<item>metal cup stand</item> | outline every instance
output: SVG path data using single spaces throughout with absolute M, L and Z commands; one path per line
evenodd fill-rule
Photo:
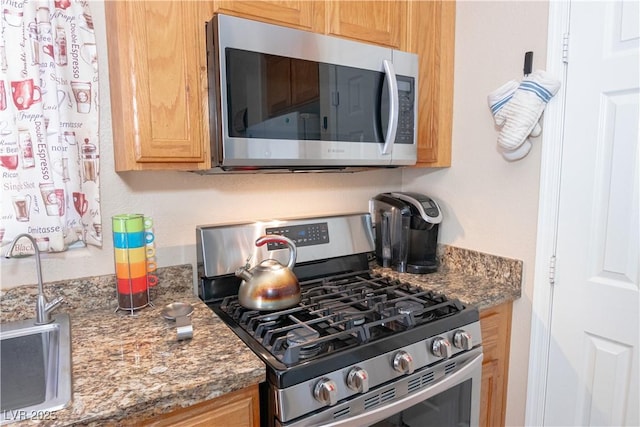
M 124 296 L 128 294 L 121 294 L 118 285 L 118 278 L 116 278 L 116 293 L 118 305 L 114 312 L 123 311 L 128 311 L 130 315 L 134 316 L 134 311 L 149 306 L 154 306 L 151 300 L 150 293 L 150 287 L 148 281 L 149 274 L 145 272 L 146 288 L 146 301 L 140 305 L 136 305 L 134 298 L 133 287 L 131 275 L 131 264 L 129 258 L 129 254 L 127 251 L 128 282 L 129 290 L 128 296 L 129 298 L 129 306 L 125 307 L 121 306 L 121 296 Z M 125 220 L 125 233 L 126 251 L 130 249 L 128 241 L 128 236 L 127 223 Z

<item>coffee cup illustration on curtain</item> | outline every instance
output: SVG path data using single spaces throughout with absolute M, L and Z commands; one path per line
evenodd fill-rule
M 0 14 L 0 185 L 0 245 L 5 244 L 21 233 L 31 233 L 49 251 L 62 251 L 75 246 L 102 245 L 102 224 L 99 195 L 100 173 L 100 158 L 98 124 L 99 103 L 98 90 L 98 54 L 89 2 L 69 0 L 36 0 L 25 2 L 3 2 Z

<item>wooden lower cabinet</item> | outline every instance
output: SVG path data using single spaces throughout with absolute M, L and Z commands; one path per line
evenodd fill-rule
M 485 310 L 480 313 L 483 349 L 483 357 L 481 394 L 480 427 L 497 427 L 505 425 L 505 417 L 509 360 L 512 308 L 512 303 L 510 302 Z
M 185 408 L 148 420 L 137 425 L 161 427 L 161 426 L 184 427 L 258 427 L 260 423 L 259 398 L 258 384 L 238 391 L 227 394 L 218 398 Z

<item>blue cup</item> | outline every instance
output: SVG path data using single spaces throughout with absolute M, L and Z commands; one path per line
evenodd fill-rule
M 113 232 L 113 237 L 114 247 L 121 249 L 135 248 L 142 247 L 154 241 L 154 234 L 151 232 L 135 232 L 131 233 Z

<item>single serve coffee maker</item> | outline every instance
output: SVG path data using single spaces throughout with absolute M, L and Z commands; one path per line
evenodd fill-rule
M 392 268 L 399 272 L 423 274 L 437 271 L 438 263 L 436 254 L 439 225 L 442 220 L 442 213 L 437 203 L 427 195 L 411 192 L 393 192 L 379 194 L 370 200 L 369 207 L 375 229 L 377 263 L 381 266 Z

